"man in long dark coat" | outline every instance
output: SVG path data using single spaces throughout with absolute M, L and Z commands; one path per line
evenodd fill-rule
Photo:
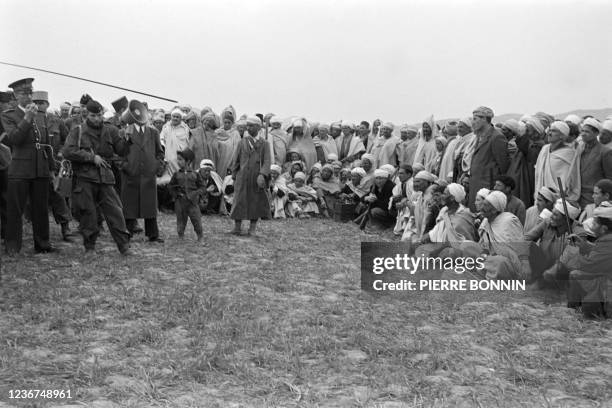
M 132 234 L 136 233 L 137 219 L 141 218 L 145 219 L 145 234 L 151 242 L 164 242 L 159 236 L 159 230 L 157 222 L 157 197 L 156 174 L 160 164 L 164 159 L 164 151 L 161 145 L 159 133 L 156 128 L 143 124 L 135 123 L 128 126 L 122 133 L 128 142 L 129 150 L 122 167 L 121 188 L 121 197 L 127 230 Z
M 476 143 L 470 166 L 469 179 L 469 198 L 468 202 L 471 210 L 475 211 L 474 204 L 477 192 L 482 188 L 492 189 L 496 177 L 506 173 L 510 164 L 510 159 L 507 144 L 507 140 L 503 134 L 491 124 L 492 119 L 494 115 L 492 110 L 487 107 L 480 107 L 473 111 L 472 127 L 476 138 Z
M 257 116 L 247 118 L 247 131 L 237 147 L 232 168 L 232 176 L 235 180 L 234 187 L 234 203 L 230 216 L 235 222 L 235 226 L 231 234 L 241 235 L 241 221 L 248 218 L 251 222 L 247 235 L 254 235 L 258 218 L 270 218 L 270 206 L 266 190 L 270 174 L 271 157 L 269 144 L 258 135 L 263 123 Z

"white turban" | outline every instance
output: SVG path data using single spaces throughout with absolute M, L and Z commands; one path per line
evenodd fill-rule
M 344 120 L 341 122 L 341 126 L 343 127 L 347 127 L 350 128 L 354 130 L 356 128 L 354 123 L 350 121 Z
M 571 203 L 566 202 L 567 209 L 569 214 L 566 214 L 573 220 L 575 220 L 580 214 L 580 208 L 575 207 L 570 204 Z M 554 205 L 554 209 L 558 211 L 562 214 L 565 214 L 565 212 L 562 199 L 558 199 Z
M 200 168 L 207 167 L 214 167 L 214 164 L 212 160 L 208 159 L 203 159 L 200 163 Z
M 366 172 L 363 168 L 359 167 L 358 167 L 351 169 L 351 174 L 357 174 L 361 176 L 361 177 L 365 177 L 367 173 Z
M 524 122 L 529 125 L 530 125 L 540 134 L 544 133 L 544 127 L 539 119 L 538 119 L 534 117 L 530 116 L 526 118 L 525 118 Z
M 382 166 L 380 166 L 380 169 L 387 171 L 388 174 L 389 172 L 389 175 L 393 175 L 395 172 L 395 167 L 390 164 L 386 164 Z
M 382 177 L 387 178 L 389 177 L 389 173 L 386 171 L 382 169 L 376 169 L 374 172 L 374 176 L 377 177 Z
M 292 122 L 292 126 L 295 127 L 303 127 L 304 125 L 303 120 L 300 118 L 295 118 Z
M 282 167 L 276 164 L 272 164 L 270 167 L 270 171 L 274 171 L 280 174 L 282 171 Z
M 385 122 L 382 126 L 382 128 L 387 128 L 393 130 L 394 128 L 394 124 L 390 122 Z
M 601 123 L 595 119 L 593 118 L 588 118 L 584 120 L 582 124 L 583 126 L 588 125 L 597 130 L 597 132 L 601 131 L 602 127 Z
M 481 198 L 486 198 L 490 192 L 490 190 L 485 188 L 481 188 L 477 193 L 476 195 L 479 196 L 483 197 Z
M 293 175 L 294 180 L 296 179 L 300 179 L 304 181 L 306 180 L 306 175 L 302 172 L 296 172 L 294 176 Z
M 571 114 L 567 116 L 566 117 L 564 120 L 566 122 L 570 122 L 576 124 L 574 125 L 579 125 L 582 123 L 582 119 L 577 115 L 575 114 Z
M 610 132 L 612 132 L 612 120 L 607 120 L 603 122 L 602 129 L 606 130 Z
M 425 170 L 420 170 L 414 177 L 415 180 L 424 180 L 430 182 L 435 182 L 437 178 L 436 177 L 435 175 Z
M 603 201 L 599 206 L 594 209 L 593 216 L 595 217 L 599 217 L 608 219 L 612 219 L 612 204 L 608 201 Z
M 361 160 L 362 160 L 366 159 L 370 161 L 370 163 L 374 163 L 374 156 L 372 154 L 366 153 L 361 156 Z
M 327 157 L 328 160 L 334 161 L 338 160 L 338 155 L 334 153 L 330 153 Z
M 177 115 L 177 114 L 181 116 L 182 119 L 184 116 L 184 112 L 177 108 L 176 107 L 173 111 L 172 109 L 171 115 Z
M 469 127 L 472 128 L 472 119 L 468 117 L 469 118 L 464 118 L 457 121 L 463 123 Z
M 520 136 L 524 136 L 526 131 L 526 126 L 524 122 L 519 121 L 518 124 L 518 133 Z
M 282 123 L 282 121 L 280 117 L 276 116 L 272 116 L 269 120 L 270 124 L 277 123 Z
M 513 119 L 509 119 L 504 122 L 503 121 L 503 125 L 512 131 L 517 135 L 519 134 L 519 123 L 517 120 Z
M 545 199 L 551 202 L 555 202 L 557 200 L 558 196 L 557 191 L 549 187 L 545 186 L 542 186 L 538 192 L 538 194 L 542 195 Z
M 246 120 L 246 123 L 249 124 L 255 124 L 257 125 L 262 126 L 262 123 L 260 118 L 256 116 L 248 116 Z
M 456 202 L 459 203 L 463 202 L 465 198 L 466 194 L 464 187 L 462 185 L 455 183 L 450 183 L 447 187 L 449 191 L 450 194 L 454 197 Z
M 316 162 L 312 167 L 312 169 L 316 169 L 315 168 L 319 170 L 319 172 L 322 168 L 322 164 L 320 162 Z
M 490 192 L 484 199 L 489 202 L 498 212 L 504 212 L 507 202 L 507 198 L 505 194 L 500 191 L 495 190 Z
M 569 127 L 565 122 L 561 121 L 554 121 L 550 126 L 551 129 L 554 129 L 560 132 L 565 136 L 569 136 L 570 131 Z

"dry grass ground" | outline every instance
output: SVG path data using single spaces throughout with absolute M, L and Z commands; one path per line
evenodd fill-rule
M 81 245 L 61 243 L 61 254 L 32 255 L 29 237 L 25 255 L 4 262 L 0 301 L 0 406 L 185 407 L 522 407 L 591 407 L 612 406 L 612 323 L 585 321 L 556 298 L 541 292 L 429 294 L 378 295 L 360 291 L 360 239 L 373 240 L 352 225 L 319 220 L 262 221 L 259 238 L 236 237 L 223 234 L 233 226 L 227 218 L 205 217 L 206 243 L 198 244 L 191 229 L 183 243 L 177 240 L 172 216 L 162 215 L 161 228 L 166 236 L 165 244 L 148 244 L 141 236 L 134 242 L 135 257 L 122 258 L 106 233 L 101 237 L 96 258 L 85 259 Z M 72 400 L 9 400 L 9 389 L 71 389 Z M 53 225 L 54 238 L 60 233 Z

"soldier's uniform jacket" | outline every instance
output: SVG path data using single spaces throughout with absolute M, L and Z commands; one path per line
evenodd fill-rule
M 78 179 L 79 178 L 92 182 L 100 184 L 115 184 L 115 178 L 111 169 L 103 166 L 98 167 L 94 162 L 95 155 L 98 155 L 104 159 L 110 164 L 114 154 L 121 156 L 125 156 L 130 148 L 125 138 L 120 137 L 118 129 L 111 125 L 104 123 L 101 129 L 94 129 L 84 123 L 72 129 L 69 134 L 62 152 L 64 158 L 71 161 L 74 173 Z
M 49 148 L 45 146 L 40 146 L 50 142 L 44 123 L 44 116 L 38 113 L 32 123 L 25 120 L 25 112 L 19 107 L 6 110 L 0 114 L 0 118 L 7 135 L 3 142 L 12 148 L 12 160 L 8 170 L 8 179 L 25 179 L 46 178 L 50 177 L 50 171 L 54 169 L 54 162 Z

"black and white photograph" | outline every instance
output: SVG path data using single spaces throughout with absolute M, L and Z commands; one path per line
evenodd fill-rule
M 0 231 L 0 408 L 166 408 L 287 407 L 398 408 L 491 407 L 612 408 L 612 2 L 605 0 L 175 0 L 29 0 L 3 0 L 0 9 Z

